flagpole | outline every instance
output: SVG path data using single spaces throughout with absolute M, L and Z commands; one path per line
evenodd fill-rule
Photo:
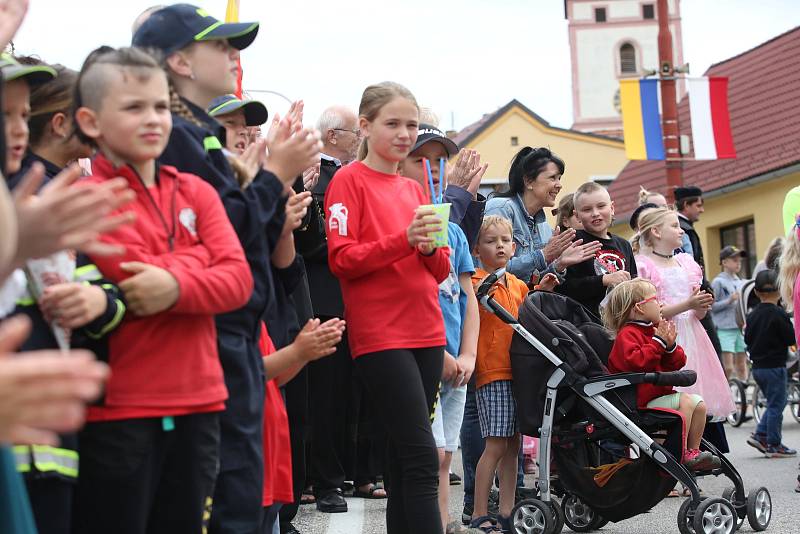
M 657 12 L 659 28 L 658 35 L 659 66 L 664 144 L 665 150 L 665 165 L 668 189 L 667 194 L 670 201 L 674 201 L 674 189 L 683 185 L 681 167 L 680 143 L 678 125 L 678 117 L 676 99 L 676 82 L 674 73 L 672 36 L 669 24 L 668 0 L 657 0 Z

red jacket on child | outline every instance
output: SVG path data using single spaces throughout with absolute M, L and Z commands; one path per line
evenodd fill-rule
M 409 245 L 406 231 L 420 205 L 429 204 L 419 184 L 410 179 L 394 174 L 386 174 L 371 169 L 361 162 L 354 162 L 339 170 L 334 177 L 325 195 L 326 227 L 330 270 L 341 282 L 351 353 L 354 358 L 369 353 L 393 349 L 406 349 L 445 346 L 445 334 L 443 318 L 438 299 L 438 284 L 449 276 L 449 247 L 437 248 L 431 256 L 425 256 Z
M 262 498 L 262 506 L 267 507 L 275 503 L 282 503 L 287 504 L 294 501 L 293 490 L 291 446 L 288 417 L 284 400 L 275 378 L 267 377 L 264 406 L 263 431 L 263 446 L 264 472 Z M 277 351 L 262 320 L 259 347 L 262 354 L 267 357 Z
M 663 372 L 681 370 L 686 364 L 686 356 L 682 348 L 676 344 L 668 350 L 664 340 L 655 335 L 655 329 L 652 323 L 647 323 L 636 321 L 629 321 L 618 332 L 608 360 L 608 368 L 611 373 L 640 372 Z M 658 397 L 672 394 L 676 391 L 670 386 L 660 386 L 652 384 L 637 384 L 637 404 L 639 408 L 643 408 L 652 400 Z
M 116 284 L 134 275 L 121 269 L 120 263 L 137 261 L 164 268 L 174 276 L 179 286 L 179 299 L 170 309 L 152 316 L 138 317 L 129 312 L 109 340 L 109 362 L 112 373 L 107 385 L 102 405 L 89 408 L 88 421 L 171 416 L 223 410 L 227 393 L 217 351 L 214 315 L 239 308 L 248 301 L 253 287 L 253 280 L 242 249 L 215 190 L 201 179 L 191 174 L 181 173 L 171 166 L 157 166 L 157 183 L 148 189 L 136 172 L 128 165 L 117 168 L 101 154 L 92 161 L 93 175 L 85 180 L 99 182 L 118 177 L 124 177 L 137 196 L 136 200 L 120 209 L 119 213 L 131 211 L 136 214 L 136 220 L 102 236 L 101 241 L 124 245 L 124 255 L 90 257 L 104 276 Z

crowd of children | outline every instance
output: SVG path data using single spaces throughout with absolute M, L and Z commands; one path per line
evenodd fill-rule
M 779 261 L 756 275 L 755 291 L 760 303 L 745 318 L 737 314 L 742 250 L 726 246 L 719 254 L 723 272 L 707 287 L 703 269 L 688 249 L 684 224 L 660 194 L 645 192 L 632 220 L 633 243 L 610 233 L 615 207 L 606 188 L 589 181 L 556 202 L 566 164 L 548 149 L 523 147 L 512 161 L 508 190 L 483 205 L 476 188 L 486 168 L 475 151 L 463 151 L 434 124 L 425 123 L 413 94 L 399 83 L 385 82 L 366 87 L 358 111 L 358 160 L 337 166 L 318 195 L 311 197 L 320 174 L 320 131 L 303 127 L 303 102 L 294 103 L 283 118 L 274 113 L 264 138 L 256 130 L 270 118 L 263 104 L 235 97 L 239 53 L 256 39 L 258 23 L 222 23 L 197 6 L 177 4 L 144 12 L 135 23 L 132 47 L 95 49 L 78 72 L 31 57 L 2 56 L 3 172 L 14 206 L 0 186 L 2 234 L 20 237 L 0 250 L 3 315 L 25 314 L 32 324 L 29 336 L 19 319 L 0 325 L 0 349 L 23 351 L 61 385 L 40 382 L 60 407 L 28 412 L 40 399 L 29 393 L 25 405 L 3 400 L 4 382 L 0 378 L 0 441 L 12 443 L 15 466 L 24 475 L 25 489 L 9 471 L 9 450 L 0 452 L 0 530 L 24 533 L 298 532 L 279 518 L 281 506 L 299 500 L 291 462 L 290 418 L 280 389 L 309 363 L 333 354 L 343 339 L 385 434 L 386 523 L 389 534 L 464 532 L 448 515 L 452 454 L 463 444 L 466 524 L 480 532 L 507 532 L 519 485 L 520 437 L 509 354 L 513 330 L 476 302 L 475 290 L 491 272 L 505 268 L 491 289 L 494 299 L 515 316 L 530 291 L 555 291 L 576 299 L 617 335 L 608 364 L 610 372 L 697 370 L 697 384 L 684 388 L 638 385 L 638 406 L 678 411 L 687 426 L 682 463 L 692 471 L 718 467 L 720 458 L 699 449 L 707 414 L 720 421 L 733 409 L 725 375 L 747 379 L 746 349 L 754 378 L 768 399 L 768 409 L 748 443 L 769 457 L 796 455 L 781 439 L 781 415 L 786 403 L 786 356 L 800 333 L 781 304 L 800 306 L 800 222 L 791 229 Z M 313 316 L 295 296 L 309 284 L 294 233 L 308 226 L 309 212 L 324 229 L 328 268 L 341 288 L 344 317 Z M 103 364 L 77 353 L 67 366 L 47 350 L 71 351 L 70 347 L 90 349 Z M 701 320 L 714 313 L 725 369 Z M 490 494 L 497 477 L 500 503 L 492 510 Z M 557 218 L 555 232 L 545 217 L 546 208 Z M 83 426 L 81 406 L 90 401 Z

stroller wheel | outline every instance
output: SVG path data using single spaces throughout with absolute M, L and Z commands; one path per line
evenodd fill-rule
M 791 383 L 789 387 L 788 402 L 790 407 L 790 411 L 794 419 L 798 422 L 800 422 L 800 384 L 796 383 Z
M 727 422 L 734 427 L 739 427 L 743 422 L 746 416 L 747 406 L 746 385 L 737 379 L 730 379 L 728 383 L 731 395 L 735 405 L 734 411 L 731 412 L 727 417 Z
M 762 416 L 766 409 L 767 405 L 767 400 L 765 395 L 761 389 L 756 384 L 753 391 L 752 398 L 752 404 L 754 420 L 757 425 L 760 421 Z
M 678 529 L 681 534 L 695 534 L 694 525 L 693 521 L 696 508 L 691 498 L 684 499 L 679 509 L 677 517 Z
M 553 529 L 553 534 L 560 534 L 564 528 L 565 522 L 565 518 L 563 510 L 559 502 L 551 498 L 550 502 L 549 502 L 553 516 L 555 521 Z
M 699 503 L 695 511 L 693 522 L 694 530 L 696 534 L 732 534 L 736 529 L 736 514 L 730 502 L 724 499 L 716 497 L 712 497 L 703 500 Z
M 513 530 L 513 534 L 561 534 L 554 529 L 557 525 L 553 510 L 551 506 L 537 499 L 525 499 L 516 504 L 511 513 L 511 525 Z
M 750 526 L 756 531 L 762 531 L 767 528 L 771 519 L 772 509 L 771 497 L 768 491 L 765 487 L 760 487 L 748 493 L 747 502 L 747 516 Z
M 562 501 L 561 507 L 563 512 L 566 526 L 575 532 L 589 532 L 598 527 L 593 526 L 598 515 L 592 509 L 581 501 L 576 495 L 570 494 L 565 497 Z
M 745 510 L 744 503 L 740 502 L 735 502 L 735 495 L 736 487 L 730 486 L 723 491 L 722 498 L 730 502 L 733 506 L 737 516 L 737 524 L 736 529 L 739 530 L 743 524 L 745 520 L 746 516 Z

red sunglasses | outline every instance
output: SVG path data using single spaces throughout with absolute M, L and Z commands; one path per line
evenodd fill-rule
M 636 305 L 643 305 L 649 302 L 657 300 L 657 295 L 654 295 L 650 297 L 636 303 Z

